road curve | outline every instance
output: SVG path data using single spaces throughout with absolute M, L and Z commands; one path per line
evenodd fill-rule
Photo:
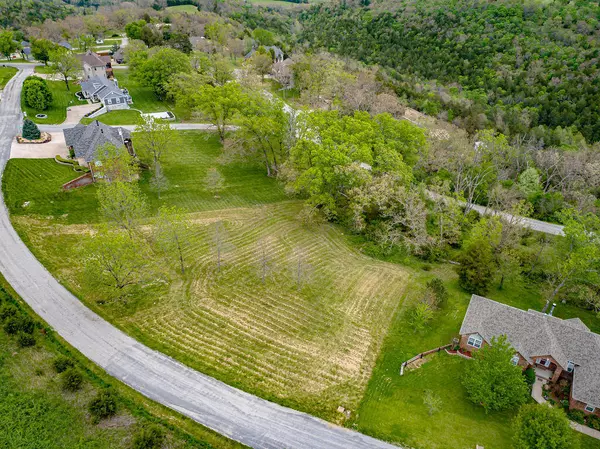
M 161 403 L 226 436 L 254 448 L 277 449 L 311 449 L 398 448 L 392 445 L 248 394 L 191 369 L 159 352 L 150 349 L 125 334 L 91 311 L 54 279 L 22 242 L 13 228 L 3 198 L 0 192 L 0 271 L 28 305 L 71 345 L 110 374 L 149 398 Z M 8 159 L 12 140 L 16 134 L 20 117 L 20 92 L 23 80 L 33 71 L 33 67 L 21 69 L 5 88 L 3 100 L 0 104 L 0 178 Z

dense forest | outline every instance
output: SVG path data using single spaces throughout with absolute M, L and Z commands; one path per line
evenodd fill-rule
M 53 20 L 64 18 L 68 15 L 73 13 L 73 8 L 61 0 L 0 0 L 0 28 L 24 26 L 33 23 L 40 23 L 47 19 Z
M 470 131 L 492 127 L 508 135 L 527 133 L 552 145 L 570 144 L 577 139 L 577 130 L 590 142 L 600 141 L 600 98 L 598 73 L 599 27 L 600 8 L 597 3 L 582 1 L 567 3 L 558 2 L 512 1 L 486 2 L 474 0 L 400 0 L 375 3 L 368 7 L 343 3 L 336 5 L 316 5 L 301 15 L 304 29 L 302 38 L 313 46 L 389 68 L 396 80 L 395 89 L 421 110 L 460 125 Z

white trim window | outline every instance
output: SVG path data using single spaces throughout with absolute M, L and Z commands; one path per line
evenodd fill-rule
M 517 354 L 515 354 L 511 359 L 511 363 L 516 366 L 518 363 L 520 359 L 519 355 Z
M 575 365 L 574 362 L 570 361 L 567 362 L 566 370 L 567 372 L 572 373 L 574 370 Z
M 595 407 L 588 404 L 586 404 L 585 409 L 586 412 L 593 413 L 595 411 Z
M 471 346 L 477 348 L 481 348 L 483 341 L 482 337 L 477 334 L 474 334 L 469 336 L 467 343 L 468 346 Z
M 543 358 L 539 358 L 538 361 L 539 365 L 546 367 L 549 367 L 551 363 L 550 359 Z

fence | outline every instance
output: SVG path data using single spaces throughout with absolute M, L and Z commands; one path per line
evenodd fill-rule
M 404 372 L 404 368 L 415 361 L 435 352 L 439 352 L 453 345 L 449 344 L 446 344 L 448 345 L 441 346 L 434 349 L 423 352 L 406 361 L 401 364 L 400 373 L 402 376 Z

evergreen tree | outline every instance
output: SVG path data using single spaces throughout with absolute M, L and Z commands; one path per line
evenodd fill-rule
M 26 119 L 23 124 L 22 137 L 28 140 L 36 140 L 40 138 L 41 134 L 39 129 L 36 124 L 32 120 Z
M 494 276 L 493 266 L 494 262 L 491 247 L 489 243 L 484 241 L 475 241 L 468 246 L 460 258 L 458 267 L 459 283 L 462 288 L 471 293 L 484 294 L 488 291 Z

